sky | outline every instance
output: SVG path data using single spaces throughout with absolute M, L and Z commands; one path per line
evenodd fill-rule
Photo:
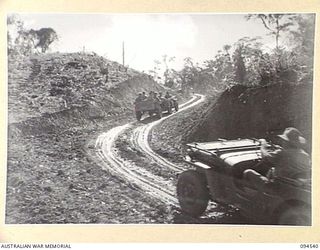
M 111 60 L 122 63 L 122 45 L 124 41 L 125 55 L 125 64 L 134 69 L 147 72 L 154 67 L 154 60 L 160 60 L 164 54 L 176 59 L 168 65 L 177 70 L 183 68 L 183 59 L 190 56 L 196 62 L 201 63 L 206 60 L 214 58 L 215 54 L 226 44 L 232 45 L 239 39 L 246 36 L 252 37 L 261 36 L 265 45 L 271 48 L 275 46 L 274 41 L 271 36 L 266 36 L 266 30 L 258 19 L 247 21 L 244 14 L 55 14 L 51 13 L 39 14 L 18 14 L 28 29 L 38 29 L 51 26 L 57 33 L 60 39 L 51 50 L 65 52 L 92 51 Z

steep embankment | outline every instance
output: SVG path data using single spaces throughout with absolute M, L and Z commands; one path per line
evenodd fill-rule
M 242 86 L 236 86 L 226 91 L 219 97 L 217 101 L 213 99 L 211 103 L 200 118 L 198 124 L 192 128 L 192 132 L 189 136 L 188 141 L 207 141 L 214 140 L 218 138 L 225 138 L 229 139 L 243 137 L 263 137 L 278 133 L 282 133 L 284 128 L 291 126 L 298 128 L 311 143 L 312 135 L 312 85 L 304 84 L 300 85 L 272 85 L 263 87 L 249 88 Z
M 304 135 L 309 143 L 306 148 L 310 152 L 312 133 L 311 129 L 312 121 L 312 85 L 302 84 L 304 85 L 272 85 L 264 87 L 249 88 L 244 86 L 236 86 L 218 95 L 208 98 L 206 102 L 192 110 L 185 112 L 167 120 L 154 129 L 150 138 L 152 149 L 163 156 L 168 158 L 172 161 L 180 162 L 184 154 L 185 146 L 186 142 L 199 141 L 211 141 L 220 138 L 232 139 L 239 138 L 271 138 L 275 134 L 282 133 L 284 128 L 291 126 L 298 128 Z

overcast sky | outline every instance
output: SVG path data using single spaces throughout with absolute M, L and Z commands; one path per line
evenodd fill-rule
M 270 47 L 274 46 L 273 38 L 265 36 L 266 30 L 261 23 L 257 20 L 246 21 L 243 14 L 116 14 L 112 15 L 106 14 L 19 14 L 27 28 L 38 29 L 44 27 L 50 27 L 54 29 L 59 36 L 59 42 L 55 45 L 54 49 L 63 52 L 74 52 L 81 51 L 84 46 L 86 51 L 93 51 L 114 61 L 122 62 L 122 41 L 125 41 L 125 58 L 126 64 L 135 69 L 147 71 L 153 68 L 155 59 L 161 59 L 164 54 L 171 56 L 176 56 L 176 61 L 169 65 L 179 70 L 182 66 L 183 58 L 190 57 L 195 61 L 200 63 L 207 59 L 211 59 L 226 43 L 231 45 L 239 39 L 245 36 L 262 36 L 266 45 Z

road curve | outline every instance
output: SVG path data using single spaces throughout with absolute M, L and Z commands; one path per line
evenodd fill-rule
M 131 184 L 138 186 L 142 190 L 153 197 L 158 199 L 170 205 L 176 206 L 178 204 L 175 193 L 175 187 L 171 181 L 159 176 L 154 175 L 145 168 L 138 165 L 131 161 L 121 158 L 115 145 L 118 137 L 125 132 L 133 128 L 137 123 L 133 122 L 120 126 L 116 127 L 102 134 L 100 134 L 96 141 L 95 146 L 97 156 L 101 159 L 103 163 L 102 167 L 114 174 L 126 180 Z M 148 136 L 153 127 L 159 124 L 170 117 L 175 115 L 177 112 L 161 119 L 134 128 L 130 136 L 130 143 L 140 150 L 147 157 L 161 167 L 165 167 L 180 173 L 183 169 L 155 153 L 151 148 L 148 142 Z M 204 101 L 205 97 L 202 95 L 195 94 L 189 101 L 181 105 L 178 112 L 182 112 L 199 104 Z
M 154 127 L 170 117 L 177 113 L 174 113 L 170 115 L 163 118 L 142 126 L 137 127 L 133 132 L 130 139 L 132 144 L 142 152 L 144 152 L 150 160 L 154 161 L 162 167 L 166 167 L 175 171 L 181 172 L 185 169 L 176 165 L 172 163 L 166 159 L 162 157 L 153 151 L 150 146 L 148 140 L 149 135 L 153 127 Z M 185 110 L 193 107 L 204 101 L 205 96 L 197 94 L 187 102 L 180 106 L 180 110 L 177 112 L 181 112 Z

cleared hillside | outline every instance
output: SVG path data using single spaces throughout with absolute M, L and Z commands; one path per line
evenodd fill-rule
M 6 223 L 13 224 L 25 223 L 29 224 L 54 223 L 162 223 L 170 220 L 169 210 L 158 201 L 151 199 L 132 187 L 127 183 L 104 170 L 88 155 L 88 151 L 95 156 L 94 145 L 98 135 L 116 126 L 135 120 L 133 109 L 133 102 L 138 92 L 151 90 L 158 91 L 164 89 L 146 75 L 130 69 L 125 69 L 120 65 L 95 55 L 87 54 L 44 54 L 13 60 L 10 57 L 8 70 L 9 108 L 7 178 L 6 207 Z M 106 81 L 105 69 L 108 64 L 108 81 Z
M 138 91 L 153 89 L 157 89 L 160 87 L 146 75 L 132 69 L 123 67 L 122 65 L 94 54 L 75 53 L 69 54 L 54 53 L 54 54 L 31 55 L 30 57 L 12 58 L 9 57 L 8 66 L 8 85 L 9 107 L 9 123 L 14 123 L 26 120 L 31 117 L 37 117 L 62 111 L 82 107 L 92 107 L 92 109 L 102 108 L 100 111 L 108 115 L 117 114 L 129 109 Z

